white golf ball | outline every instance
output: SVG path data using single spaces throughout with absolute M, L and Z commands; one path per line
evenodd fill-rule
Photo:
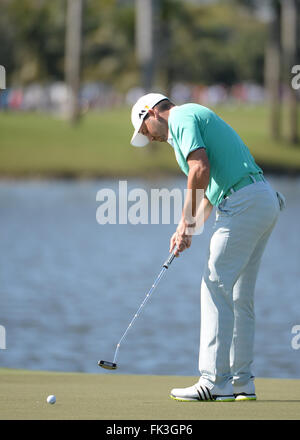
M 56 396 L 54 395 L 49 395 L 47 398 L 47 403 L 51 404 L 55 404 L 56 400 Z

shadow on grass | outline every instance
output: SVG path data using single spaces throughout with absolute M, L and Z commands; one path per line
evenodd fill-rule
M 253 402 L 260 403 L 269 403 L 273 402 L 280 403 L 300 403 L 300 400 L 290 399 L 292 400 L 266 400 L 260 399 Z

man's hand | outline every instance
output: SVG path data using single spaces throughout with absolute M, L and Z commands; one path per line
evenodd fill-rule
M 172 252 L 175 246 L 177 247 L 177 248 L 174 255 L 179 256 L 179 253 L 183 251 L 191 246 L 192 236 L 193 235 L 189 235 L 190 233 L 190 228 L 184 220 L 182 219 L 178 225 L 176 232 L 173 234 L 170 240 L 170 248 L 169 252 Z

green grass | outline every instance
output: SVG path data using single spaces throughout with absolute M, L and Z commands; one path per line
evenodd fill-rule
M 282 379 L 256 379 L 257 401 L 239 402 L 177 402 L 169 397 L 170 390 L 175 387 L 185 387 L 194 384 L 198 379 L 194 377 L 170 376 L 154 376 L 109 374 L 100 372 L 96 374 L 47 372 L 4 369 L 0 369 L 0 387 L 1 391 L 0 408 L 0 420 L 73 419 L 134 420 L 188 420 L 211 419 L 217 420 L 238 419 L 270 419 L 275 420 L 300 419 L 300 380 Z M 55 394 L 57 399 L 56 404 L 52 405 L 46 403 L 46 397 L 51 394 Z
M 130 146 L 131 126 L 128 109 L 86 115 L 78 126 L 72 127 L 66 121 L 39 114 L 0 114 L 1 139 L 0 158 L 0 175 L 13 176 L 31 175 L 50 176 L 130 176 L 147 174 L 156 170 L 157 174 L 176 170 L 176 162 L 171 150 L 165 144 L 155 155 L 151 154 L 149 149 L 137 149 Z
M 130 119 L 130 110 L 126 108 L 115 110 L 106 110 L 102 112 L 87 114 L 78 126 L 73 127 L 66 121 L 55 118 L 49 115 L 30 113 L 0 113 L 0 176 L 24 177 L 28 176 L 41 177 L 115 177 L 148 176 L 180 173 L 172 148 L 165 144 L 159 144 L 144 148 L 135 148 L 130 145 L 132 130 Z M 268 134 L 268 113 L 266 107 L 220 107 L 216 109 L 217 113 L 236 129 L 247 145 L 259 164 L 268 168 L 300 171 L 300 147 L 291 146 L 285 141 L 275 142 L 271 141 Z
M 300 143 L 297 145 L 293 145 L 284 140 L 287 136 L 287 119 L 286 110 L 283 111 L 282 118 L 282 128 L 283 140 L 276 141 L 272 140 L 269 133 L 269 114 L 267 106 L 257 106 L 253 107 L 241 106 L 231 108 L 225 107 L 221 107 L 216 110 L 220 116 L 234 128 L 240 135 L 248 147 L 258 163 L 270 169 L 280 169 L 288 171 L 296 170 L 300 172 Z M 299 128 L 300 126 L 300 117 L 299 119 Z

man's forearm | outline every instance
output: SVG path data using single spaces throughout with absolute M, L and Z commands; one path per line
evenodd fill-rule
M 203 224 L 209 216 L 212 210 L 212 206 L 209 201 L 204 195 L 209 182 L 209 168 L 197 166 L 192 166 L 189 171 L 187 184 L 188 190 L 186 196 L 181 220 L 178 225 L 176 232 L 172 237 L 170 243 L 170 253 L 174 248 L 175 244 L 177 245 L 176 254 L 177 255 L 185 249 L 190 247 L 192 236 Z
M 187 180 L 187 191 L 182 214 L 182 221 L 189 225 L 195 224 L 197 219 L 197 212 L 199 215 L 199 208 L 202 201 L 204 197 L 205 191 L 208 185 L 209 181 L 209 168 L 195 166 L 190 169 Z
M 205 196 L 205 192 L 209 184 L 210 168 L 208 157 L 204 148 L 199 148 L 189 154 L 187 160 L 189 168 L 189 172 L 187 182 L 187 191 L 184 203 L 181 220 L 178 225 L 176 231 L 171 238 L 170 243 L 170 252 L 177 246 L 175 253 L 176 256 L 185 249 L 190 247 L 192 238 L 198 228 L 203 225 L 204 221 L 208 218 L 213 207 Z

